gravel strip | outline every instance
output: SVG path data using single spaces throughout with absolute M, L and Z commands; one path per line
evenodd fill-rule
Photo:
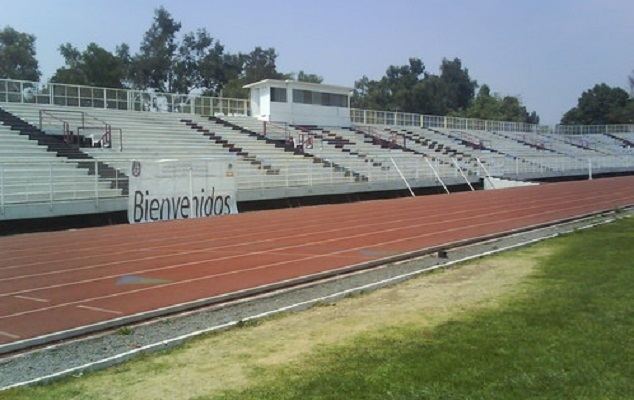
M 333 301 L 356 292 L 371 290 L 403 281 L 417 275 L 419 271 L 470 257 L 474 257 L 569 232 L 591 225 L 604 223 L 633 214 L 631 210 L 617 213 L 608 213 L 549 227 L 541 228 L 463 247 L 447 250 L 447 258 L 440 258 L 434 254 L 308 284 L 222 305 L 213 306 L 192 311 L 49 346 L 6 357 L 0 360 L 0 390 L 33 381 L 44 381 L 67 375 L 74 375 L 120 363 L 140 353 L 155 351 L 175 346 L 203 331 L 226 329 L 254 316 L 270 315 L 282 308 L 294 311 L 308 308 L 325 300 L 314 300 L 330 296 L 326 301 Z M 372 284 L 390 279 L 378 285 Z M 372 288 L 359 288 L 368 285 Z

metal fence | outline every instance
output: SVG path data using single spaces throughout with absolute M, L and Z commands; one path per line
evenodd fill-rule
M 117 89 L 55 83 L 42 83 L 22 80 L 0 79 L 0 102 L 38 104 L 137 111 L 181 112 L 207 116 L 220 115 L 250 115 L 250 103 L 249 99 L 215 97 L 156 92 L 149 90 Z M 634 132 L 634 125 L 557 125 L 553 127 L 516 122 L 487 120 L 447 116 L 439 116 L 400 112 L 350 108 L 351 123 L 367 125 L 417 126 L 429 128 L 517 132 L 550 132 L 566 134 L 618 133 Z
M 357 109 L 351 108 L 350 113 L 352 123 L 366 125 L 383 125 L 406 126 L 415 126 L 429 128 L 476 130 L 516 132 L 546 132 L 551 129 L 546 126 L 516 122 L 498 121 L 446 116 L 438 116 L 398 112 Z
M 100 176 L 101 169 L 99 161 L 73 161 L 60 158 L 56 158 L 50 161 L 31 160 L 27 161 L 0 161 L 0 215 L 4 213 L 5 207 L 9 205 L 41 203 L 48 204 L 52 207 L 54 203 L 87 200 L 94 201 L 97 206 L 101 200 L 119 198 L 124 197 L 123 187 L 127 187 L 127 177 L 115 170 L 113 175 L 108 177 Z M 85 168 L 76 168 L 80 164 Z
M 625 133 L 630 133 L 634 132 L 634 124 L 622 124 L 618 125 L 556 125 L 553 132 L 560 134 L 573 134 L 577 135 L 590 134 L 602 134 Z
M 90 162 L 55 159 L 50 161 L 0 161 L 0 216 L 4 213 L 5 207 L 12 205 L 42 203 L 51 205 L 58 202 L 93 201 L 98 205 L 101 200 L 128 197 L 124 190 L 128 185 L 128 178 L 122 172 L 127 173 L 130 168 L 122 168 L 122 160 L 114 160 L 110 163 L 105 159 Z M 325 168 L 320 164 L 309 164 L 299 167 L 295 165 L 278 165 L 274 174 L 265 170 L 234 168 L 234 174 L 238 190 L 256 190 L 278 188 L 303 187 L 371 182 L 402 181 L 402 176 L 409 180 L 429 179 L 454 177 L 458 178 L 463 174 L 474 176 L 485 176 L 485 172 L 464 163 L 458 163 L 460 170 L 449 163 L 443 163 L 437 159 L 402 159 L 387 156 L 373 158 L 374 163 L 380 162 L 385 168 L 377 168 L 371 162 L 346 171 L 335 167 Z M 571 173 L 592 175 L 603 170 L 618 168 L 634 170 L 634 156 L 613 156 L 585 158 L 577 158 L 561 156 L 528 156 L 524 157 L 507 157 L 482 161 L 491 175 L 501 177 L 528 174 L 548 176 Z M 107 177 L 100 176 L 100 162 L 118 166 L 119 170 Z M 222 161 L 236 163 L 235 158 L 219 157 L 206 160 L 215 162 Z M 323 158 L 329 163 L 340 164 L 342 160 L 335 158 Z M 87 169 L 76 168 L 80 162 Z M 206 159 L 194 159 L 193 162 L 204 162 Z M 170 160 L 180 162 L 184 160 Z
M 125 89 L 103 88 L 78 85 L 51 83 L 42 84 L 37 82 L 18 80 L 0 79 L 0 102 L 36 104 L 79 107 L 139 111 L 179 112 L 196 114 L 208 116 L 221 114 L 226 115 L 249 115 L 249 101 L 245 99 L 200 96 Z

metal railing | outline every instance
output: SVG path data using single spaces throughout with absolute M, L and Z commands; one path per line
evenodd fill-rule
M 634 132 L 634 124 L 618 124 L 614 125 L 556 125 L 553 131 L 554 133 L 563 134 L 570 134 L 581 135 L 585 134 L 624 133 L 630 133 Z
M 92 147 L 98 142 L 101 147 L 112 148 L 112 131 L 119 131 L 119 151 L 123 151 L 123 130 L 120 128 L 114 128 L 107 122 L 83 111 L 72 110 L 46 109 L 39 109 L 39 129 L 46 133 L 54 132 L 58 129 L 60 124 L 66 143 L 81 145 L 82 132 L 98 131 L 96 138 L 91 134 Z M 93 124 L 95 125 L 87 125 L 87 122 Z M 74 118 L 71 116 L 79 116 Z
M 278 139 L 285 140 L 292 136 L 289 129 L 289 124 L 285 122 L 262 121 L 262 131 L 263 135 L 273 139 Z
M 20 80 L 0 79 L 0 102 L 36 104 L 137 111 L 174 112 L 196 114 L 208 116 L 217 115 L 249 115 L 249 101 L 245 99 L 214 97 L 168 93 L 161 93 L 153 91 L 96 87 L 55 83 L 43 83 Z
M 122 188 L 127 187 L 127 177 L 115 169 L 114 176 L 108 177 L 100 176 L 100 161 L 75 161 L 58 158 L 53 161 L 31 160 L 27 161 L 0 161 L 0 217 L 5 211 L 5 207 L 12 205 L 29 204 L 47 204 L 52 208 L 55 203 L 82 201 L 93 201 L 97 207 L 100 201 L 107 199 L 113 199 L 127 197 L 123 192 Z M 88 173 L 89 169 L 76 168 L 80 163 L 87 168 L 90 162 L 94 164 L 89 166 L 92 173 Z
M 229 98 L 156 92 L 152 90 L 139 90 L 97 87 L 56 83 L 42 83 L 22 80 L 0 79 L 0 102 L 38 104 L 137 111 L 174 112 L 196 114 L 205 116 L 222 115 L 250 115 L 250 100 L 242 98 Z M 350 108 L 351 123 L 367 125 L 415 126 L 431 128 L 494 131 L 576 134 L 609 133 L 621 133 L 634 132 L 634 124 L 618 125 L 556 125 L 552 127 L 518 122 L 500 121 L 447 116 L 439 116 L 380 110 L 369 110 Z
M 239 190 L 254 190 L 329 185 L 347 185 L 368 182 L 379 182 L 402 181 L 403 177 L 409 181 L 445 179 L 451 177 L 461 180 L 465 176 L 482 176 L 479 169 L 463 162 L 444 163 L 437 159 L 432 160 L 416 155 L 399 157 L 397 153 L 371 157 L 373 162 L 359 162 L 355 165 L 350 163 L 352 157 L 340 156 L 319 156 L 322 160 L 331 164 L 331 168 L 324 168 L 324 164 L 310 163 L 300 166 L 293 164 L 276 165 L 276 172 L 254 169 L 247 165 L 241 165 L 235 157 L 221 157 L 187 160 L 162 160 L 166 162 L 172 161 L 213 162 L 223 161 L 234 165 L 233 172 Z M 58 158 L 50 161 L 0 161 L 0 217 L 7 206 L 38 203 L 48 204 L 51 208 L 57 202 L 91 201 L 98 205 L 101 200 L 128 197 L 122 189 L 128 186 L 127 177 L 131 161 L 116 159 L 103 159 L 91 161 L 78 161 Z M 509 177 L 525 175 L 543 176 L 598 173 L 603 170 L 618 168 L 634 170 L 634 156 L 577 158 L 551 155 L 545 156 L 503 157 L 481 160 L 489 175 L 497 177 Z M 119 167 L 111 177 L 100 176 L 100 163 Z M 82 168 L 75 168 L 80 164 L 90 167 L 90 173 Z M 392 160 L 397 163 L 398 168 L 394 168 Z
M 426 115 L 413 113 L 409 113 L 386 111 L 368 110 L 351 108 L 350 112 L 352 124 L 373 125 L 414 126 L 428 128 L 454 129 L 517 132 L 540 132 L 549 131 L 550 128 L 546 126 L 516 122 L 485 120 L 459 117 Z

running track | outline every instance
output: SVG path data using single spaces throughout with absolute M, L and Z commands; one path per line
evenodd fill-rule
M 627 205 L 634 204 L 634 176 L 577 182 L 570 182 L 492 191 L 466 192 L 453 194 L 257 212 L 202 220 L 176 221 L 141 225 L 122 225 L 73 231 L 31 234 L 0 238 L 0 347 L 6 344 L 176 304 L 188 302 L 375 260 L 402 253 L 505 232 Z

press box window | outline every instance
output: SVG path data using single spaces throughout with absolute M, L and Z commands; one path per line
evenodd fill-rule
M 287 102 L 287 90 L 284 88 L 279 88 L 271 87 L 270 91 L 271 101 L 274 102 Z
M 335 94 L 322 92 L 315 92 L 307 90 L 303 90 L 293 89 L 293 102 L 303 104 L 311 104 L 325 106 L 343 107 L 348 108 L 348 99 L 346 95 Z

